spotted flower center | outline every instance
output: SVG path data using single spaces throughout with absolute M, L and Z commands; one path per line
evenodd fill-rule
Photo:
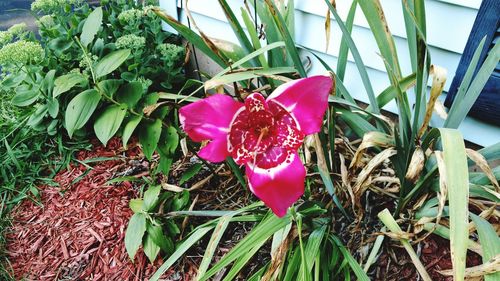
M 299 148 L 303 141 L 304 135 L 300 130 L 298 123 L 284 107 L 275 101 L 266 101 L 262 95 L 255 93 L 246 98 L 245 105 L 235 115 L 230 127 L 230 131 L 228 135 L 228 147 L 233 157 L 238 164 L 252 163 L 258 167 L 268 169 L 276 166 L 286 161 L 291 161 L 291 152 L 295 151 Z

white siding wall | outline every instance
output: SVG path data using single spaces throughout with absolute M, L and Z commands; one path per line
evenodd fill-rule
M 426 0 L 428 42 L 433 63 L 448 69 L 448 78 L 445 89 L 446 91 L 450 85 L 476 16 L 481 0 Z M 327 8 L 323 0 L 296 0 L 296 24 L 295 35 L 297 43 L 312 49 L 332 66 L 336 65 L 341 36 L 341 32 L 336 24 L 332 23 L 330 46 L 325 52 L 326 42 L 324 28 L 324 24 Z M 357 8 L 352 35 L 357 45 L 370 76 L 375 92 L 379 93 L 390 84 L 388 80 L 383 62 L 378 54 L 378 48 L 361 9 Z M 237 41 L 219 5 L 217 0 L 189 0 L 189 8 L 197 24 L 208 36 L 235 42 Z M 395 35 L 395 42 L 400 60 L 403 73 L 407 76 L 411 71 L 407 46 L 401 0 L 381 0 L 391 32 Z M 475 143 L 486 146 L 500 141 L 500 128 L 480 122 L 471 118 L 467 118 L 460 128 L 466 139 Z M 349 56 L 349 62 L 346 73 L 345 84 L 353 96 L 360 101 L 368 102 L 366 94 L 351 56 Z M 352 1 L 336 1 L 338 11 L 341 17 L 345 19 Z M 161 0 L 162 6 L 175 18 L 175 0 Z M 239 11 L 243 4 L 244 0 L 228 0 L 236 15 L 241 19 Z M 323 68 L 317 61 L 313 61 L 311 74 L 324 72 Z M 385 109 L 395 113 L 396 108 L 394 103 L 386 105 Z M 181 20 L 187 25 L 185 14 L 181 12 Z M 436 118 L 432 123 L 437 124 L 443 121 Z

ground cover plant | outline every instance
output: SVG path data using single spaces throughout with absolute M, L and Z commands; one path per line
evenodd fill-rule
M 129 1 L 102 1 L 101 6 L 92 8 L 80 1 L 53 2 L 37 0 L 32 7 L 41 17 L 41 44 L 30 34 L 14 29 L 5 38 L 3 70 L 7 73 L 2 83 L 4 93 L 13 97 L 9 109 L 24 111 L 29 134 L 58 135 L 60 147 L 69 141 L 65 134 L 78 141 L 93 134 L 105 145 L 116 134 L 121 135 L 124 148 L 134 133 L 152 172 L 142 177 L 120 175 L 106 183 L 130 182 L 139 195 L 129 203 L 132 213 L 123 241 L 126 251 L 133 262 L 142 251 L 152 263 L 160 258 L 162 264 L 149 280 L 159 280 L 167 270 L 191 256 L 196 256 L 196 280 L 351 280 L 368 280 L 388 277 L 433 280 L 452 275 L 454 280 L 482 276 L 487 280 L 498 279 L 498 233 L 499 167 L 490 167 L 491 161 L 500 158 L 500 143 L 477 151 L 466 148 L 458 128 L 500 59 L 500 47 L 496 45 L 482 64 L 477 63 L 485 41 L 479 45 L 453 105 L 445 116 L 443 128 L 430 128 L 429 123 L 446 78 L 446 71 L 432 63 L 426 43 L 425 8 L 423 0 L 402 1 L 412 73 L 402 73 L 393 39 L 378 1 L 354 0 L 345 23 L 338 15 L 334 5 L 327 1 L 325 32 L 328 36 L 331 24 L 338 24 L 343 34 L 337 65 L 329 65 L 312 51 L 294 43 L 294 2 L 264 0 L 247 3 L 237 12 L 224 0 L 218 1 L 238 39 L 239 45 L 207 37 L 186 9 L 193 31 L 158 8 Z M 361 9 L 377 42 L 391 84 L 381 93 L 374 92 L 365 66 L 350 33 L 357 6 Z M 161 31 L 160 18 L 175 29 L 193 46 L 224 69 L 213 77 L 204 74 L 204 81 L 188 80 L 179 91 L 185 49 L 165 42 L 171 39 Z M 451 269 L 431 273 L 418 249 L 436 235 L 443 237 L 451 252 Z M 357 104 L 343 84 L 349 52 L 353 57 L 370 102 L 366 107 Z M 326 75 L 308 77 L 308 60 L 324 65 Z M 384 116 L 382 107 L 393 100 L 398 106 L 397 120 Z M 8 167 L 17 167 L 10 142 L 4 142 Z M 17 49 L 11 44 L 21 44 L 35 56 L 13 55 Z M 412 272 L 406 275 L 397 263 L 408 261 Z M 466 262 L 473 252 L 481 257 L 467 269 Z M 13 198 L 20 186 L 16 183 L 3 197 Z M 258 34 L 252 12 L 256 11 L 263 30 Z M 241 13 L 242 22 L 237 21 L 236 12 Z M 479 172 L 469 172 L 474 164 Z M 42 54 L 53 54 L 44 60 Z

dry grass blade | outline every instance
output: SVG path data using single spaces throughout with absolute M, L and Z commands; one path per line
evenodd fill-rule
M 316 153 L 317 158 L 317 162 L 318 168 L 322 170 L 323 172 L 328 174 L 328 168 L 327 163 L 324 152 L 322 146 L 321 141 L 318 134 L 314 134 L 314 146 Z
M 325 53 L 327 53 L 329 47 L 331 30 L 331 15 L 329 11 L 327 11 L 325 22 L 325 30 L 326 42 Z M 331 0 L 330 3 L 331 1 L 332 6 L 336 8 L 336 5 L 335 0 Z
M 355 208 L 356 204 L 355 196 L 351 185 L 349 180 L 348 179 L 348 172 L 347 167 L 345 163 L 345 158 L 343 154 L 339 153 L 340 163 L 341 179 L 343 187 L 347 190 L 351 198 L 351 206 L 354 212 L 355 212 Z
M 480 277 L 489 274 L 495 273 L 500 271 L 500 255 L 497 255 L 487 262 L 480 265 L 468 268 L 465 269 L 465 277 L 467 278 Z M 447 276 L 452 276 L 454 271 L 450 270 L 443 270 L 438 272 L 441 274 Z
M 194 19 L 191 14 L 190 9 L 189 11 L 188 4 L 189 0 L 186 0 L 185 6 L 186 8 L 184 9 L 186 13 L 186 15 L 190 21 L 191 25 L 199 32 L 200 36 L 207 46 L 227 65 L 229 65 L 227 61 L 215 44 L 210 40 L 208 36 L 205 35 L 197 25 Z
M 467 156 L 483 171 L 490 181 L 495 188 L 495 192 L 500 192 L 500 187 L 498 182 L 491 168 L 486 160 L 483 155 L 476 151 L 471 149 L 466 149 Z
M 297 229 L 293 227 L 286 235 L 279 245 L 272 252 L 271 263 L 268 269 L 265 274 L 260 281 L 278 280 L 278 276 L 280 269 L 284 265 L 284 261 L 288 252 L 288 250 L 291 244 L 295 239 L 298 235 Z
M 358 177 L 355 183 L 353 190 L 355 195 L 359 198 L 367 187 L 367 181 L 374 169 L 392 156 L 398 152 L 393 148 L 389 148 L 374 156 L 368 163 L 361 171 L 358 175 Z
M 419 131 L 418 137 L 420 137 L 424 134 L 427 129 L 435 107 L 436 101 L 442 92 L 446 82 L 447 73 L 446 69 L 443 68 L 436 65 L 432 65 L 430 69 L 430 73 L 433 74 L 433 80 L 431 89 L 430 98 L 427 105 L 427 109 L 425 115 L 424 121 Z
M 425 164 L 425 156 L 423 151 L 420 147 L 416 147 L 409 164 L 407 172 L 405 176 L 405 178 L 414 183 L 417 181 L 420 176 Z
M 393 137 L 378 131 L 374 131 L 364 134 L 362 142 L 358 148 L 348 169 L 355 169 L 361 166 L 361 162 L 363 154 L 364 154 L 365 150 L 371 147 L 381 147 L 385 148 L 394 146 L 394 139 Z

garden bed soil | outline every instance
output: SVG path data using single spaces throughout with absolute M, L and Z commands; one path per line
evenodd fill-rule
M 146 280 L 159 268 L 163 261 L 160 257 L 151 265 L 143 253 L 139 250 L 133 263 L 126 253 L 124 242 L 125 231 L 132 212 L 128 206 L 129 200 L 138 197 L 138 191 L 129 181 L 116 184 L 107 184 L 108 181 L 127 171 L 127 175 L 134 174 L 139 177 L 148 173 L 148 164 L 136 146 L 127 151 L 122 150 L 120 140 L 112 139 L 106 148 L 93 140 L 93 150 L 77 152 L 76 158 L 81 164 L 72 164 L 68 169 L 61 172 L 54 179 L 58 186 L 40 186 L 41 198 L 39 203 L 26 200 L 13 212 L 13 225 L 7 237 L 8 241 L 7 248 L 16 280 L 23 277 L 29 280 Z M 212 180 L 205 183 L 203 188 L 194 192 L 193 196 L 197 208 L 210 209 L 237 209 L 251 203 L 252 199 L 249 193 L 239 187 L 229 171 L 221 170 Z M 373 280 L 420 280 L 415 268 L 408 255 L 397 241 L 389 241 L 387 236 L 380 256 L 368 273 Z M 453 279 L 442 275 L 438 271 L 452 268 L 448 240 L 432 235 L 421 242 L 420 258 L 433 280 L 440 281 L 448 281 Z M 193 280 L 204 252 L 207 238 L 202 243 L 191 250 L 172 268 L 163 275 L 163 280 Z M 252 229 L 252 224 L 242 223 L 231 228 L 225 233 L 213 260 L 218 260 Z M 269 257 L 268 249 L 262 249 L 237 279 L 245 281 L 245 276 L 263 264 Z M 171 184 L 175 182 L 176 174 L 181 175 L 193 158 L 186 157 L 185 161 L 173 168 L 174 180 L 170 179 Z M 481 264 L 481 258 L 477 254 L 469 252 L 466 266 L 475 266 Z M 360 244 L 344 241 L 355 256 Z M 190 223 L 198 224 L 198 218 L 191 218 Z M 367 242 L 370 237 L 357 237 Z M 372 236 L 368 232 L 362 236 Z

